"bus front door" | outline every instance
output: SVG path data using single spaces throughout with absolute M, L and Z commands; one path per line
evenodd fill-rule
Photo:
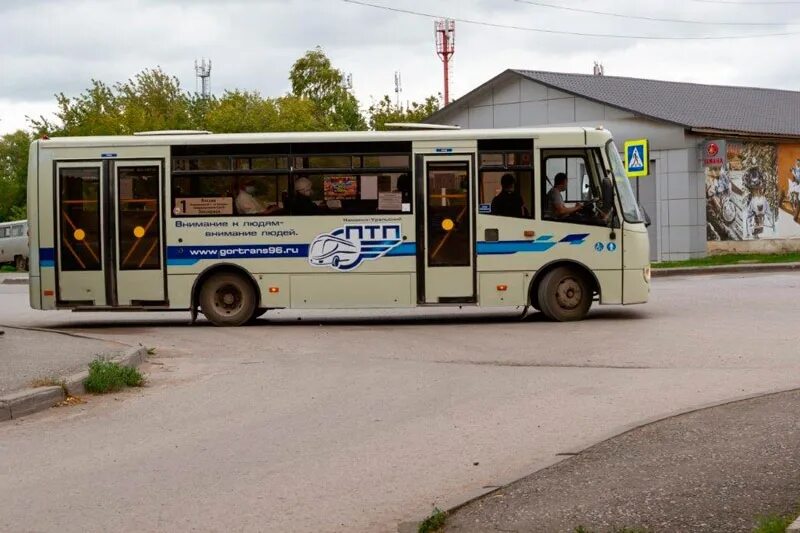
M 446 303 L 472 303 L 476 302 L 475 273 L 474 234 L 472 209 L 473 201 L 472 182 L 473 160 L 471 155 L 424 156 L 424 176 L 423 205 L 418 206 L 418 216 L 424 216 L 423 232 L 424 236 L 424 247 L 420 247 L 418 260 L 423 268 L 421 283 L 425 288 L 418 297 L 421 303 L 429 304 Z
M 166 299 L 163 253 L 163 224 L 161 212 L 162 161 L 113 161 L 59 162 L 56 166 L 57 179 L 56 230 L 58 236 L 56 254 L 58 285 L 57 298 L 60 305 L 68 307 L 142 306 L 164 304 Z

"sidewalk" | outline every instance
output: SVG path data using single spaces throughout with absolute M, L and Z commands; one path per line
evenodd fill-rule
M 78 338 L 56 333 L 25 330 L 0 326 L 0 330 L 4 330 L 5 334 L 0 336 L 0 397 L 28 386 L 35 379 L 52 377 L 57 378 L 86 369 L 89 362 L 100 356 L 113 356 L 123 351 L 126 347 L 120 344 L 83 338 Z
M 652 277 L 661 277 L 691 275 L 704 274 L 723 274 L 746 273 L 779 272 L 800 271 L 800 263 L 796 262 L 786 262 L 782 263 L 750 263 L 719 265 L 684 267 L 652 268 L 651 273 Z
M 671 418 L 639 428 L 599 444 L 542 471 L 538 472 L 464 506 L 448 517 L 445 532 L 511 531 L 516 532 L 573 532 L 578 525 L 594 533 L 614 531 L 624 527 L 645 528 L 649 532 L 751 532 L 759 515 L 781 515 L 799 512 L 800 493 L 800 389 L 733 403 Z

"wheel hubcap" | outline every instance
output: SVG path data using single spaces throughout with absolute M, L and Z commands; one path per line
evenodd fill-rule
M 579 306 L 582 299 L 582 290 L 580 284 L 573 278 L 565 278 L 558 284 L 556 292 L 556 298 L 559 306 L 564 309 L 573 309 Z
M 243 300 L 241 291 L 236 287 L 232 285 L 224 285 L 217 290 L 215 294 L 214 302 L 217 309 L 227 314 L 231 314 L 239 310 Z

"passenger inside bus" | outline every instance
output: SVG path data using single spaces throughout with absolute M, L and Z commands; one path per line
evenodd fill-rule
M 266 205 L 255 196 L 256 189 L 255 182 L 252 178 L 244 178 L 239 181 L 239 190 L 235 200 L 236 209 L 239 214 L 246 215 L 259 215 L 276 214 L 281 208 L 276 205 Z
M 296 215 L 311 215 L 316 214 L 320 211 L 320 207 L 313 202 L 311 198 L 313 191 L 311 180 L 305 177 L 300 177 L 294 181 L 294 188 L 295 192 L 292 209 L 292 213 Z
M 516 180 L 512 174 L 506 173 L 501 178 L 501 190 L 492 201 L 491 206 L 491 214 L 499 216 L 514 217 L 527 217 L 528 213 L 521 195 L 516 189 Z

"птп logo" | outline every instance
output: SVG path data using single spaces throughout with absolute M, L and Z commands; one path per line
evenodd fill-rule
M 310 245 L 308 261 L 313 266 L 329 266 L 335 270 L 344 271 L 353 270 L 366 260 L 374 260 L 386 255 L 389 251 L 402 243 L 401 229 L 399 224 L 364 224 L 360 225 L 346 225 L 331 232 L 318 235 Z

